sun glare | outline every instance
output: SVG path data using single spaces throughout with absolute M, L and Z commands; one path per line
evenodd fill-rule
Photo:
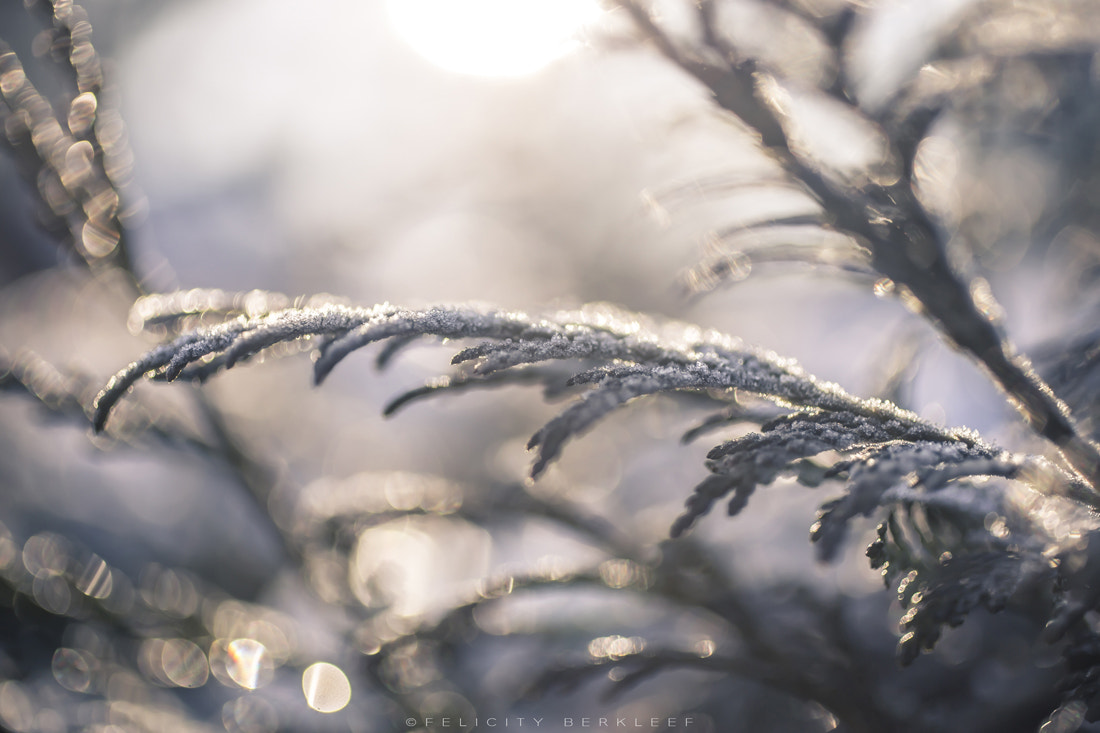
M 514 77 L 533 73 L 575 48 L 577 31 L 601 12 L 596 0 L 387 0 L 391 24 L 399 36 L 421 55 L 437 66 L 454 73 L 496 77 Z

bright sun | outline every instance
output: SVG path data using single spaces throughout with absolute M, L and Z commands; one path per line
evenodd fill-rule
M 398 35 L 421 55 L 436 65 L 451 72 L 483 76 L 508 77 L 533 73 L 571 50 L 576 44 L 575 36 L 580 27 L 594 19 L 600 11 L 596 0 L 387 0 L 390 20 Z

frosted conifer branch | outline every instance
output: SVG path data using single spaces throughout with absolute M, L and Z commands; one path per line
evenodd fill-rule
M 896 441 L 907 441 L 900 446 L 910 445 L 912 441 L 928 441 L 928 445 L 941 446 L 946 459 L 951 450 L 976 450 L 983 456 L 991 450 L 981 446 L 970 432 L 945 430 L 921 421 L 916 416 L 878 402 L 869 401 L 864 406 L 868 414 L 840 411 L 803 411 L 780 417 L 762 426 L 761 431 L 718 446 L 708 454 L 708 466 L 715 475 L 701 482 L 687 502 L 687 511 L 673 524 L 672 535 L 677 536 L 685 531 L 723 497 L 732 493 L 727 510 L 733 516 L 742 510 L 757 486 L 769 484 L 782 474 L 792 470 L 798 461 L 826 451 L 844 451 L 865 445 L 880 445 Z
M 171 382 L 181 376 L 204 377 L 217 368 L 228 368 L 272 345 L 312 336 L 329 336 L 314 367 L 318 382 L 349 352 L 374 341 L 425 335 L 449 338 L 491 338 L 496 340 L 460 352 L 455 361 L 475 360 L 474 374 L 485 375 L 510 367 L 553 359 L 597 358 L 602 360 L 634 363 L 589 371 L 575 378 L 576 383 L 595 383 L 595 389 L 538 437 L 548 461 L 556 452 L 557 435 L 566 438 L 629 399 L 658 391 L 738 388 L 795 404 L 830 410 L 847 410 L 873 418 L 917 424 L 916 417 L 880 402 L 856 400 L 832 384 L 819 382 L 792 363 L 767 352 L 745 348 L 729 337 L 674 323 L 657 328 L 636 315 L 599 307 L 557 314 L 537 321 L 521 313 L 470 307 L 406 309 L 384 304 L 370 308 L 331 305 L 291 308 L 251 318 L 241 317 L 223 324 L 191 332 L 153 350 L 115 376 L 96 400 L 96 423 L 101 429 L 112 406 L 141 375 L 152 372 Z M 199 371 L 184 371 L 196 363 Z
M 524 313 L 482 309 L 438 307 L 417 311 L 389 306 L 383 308 L 360 323 L 352 325 L 323 346 L 314 367 L 314 381 L 320 384 L 336 365 L 351 352 L 371 343 L 395 337 L 404 339 L 416 335 L 430 335 L 447 338 L 462 338 L 483 337 L 506 338 L 520 333 L 532 324 Z
M 836 557 L 846 534 L 849 520 L 857 516 L 868 516 L 882 504 L 884 495 L 888 490 L 926 467 L 951 467 L 956 469 L 963 464 L 970 463 L 970 474 L 956 471 L 957 475 L 974 475 L 991 466 L 992 451 L 984 446 L 972 446 L 959 442 L 951 443 L 920 441 L 922 442 L 892 444 L 869 453 L 849 470 L 846 493 L 840 498 L 827 502 L 811 530 L 811 538 L 817 545 L 818 558 L 828 561 Z M 970 459 L 988 459 L 976 461 Z
M 658 366 L 643 365 L 626 367 L 613 367 L 585 372 L 570 380 L 570 384 L 595 383 L 594 388 L 569 407 L 535 434 L 528 444 L 528 448 L 539 448 L 539 453 L 531 473 L 536 477 L 560 452 L 561 447 L 568 438 L 582 432 L 611 411 L 635 398 L 665 391 L 729 388 L 728 381 L 721 372 L 698 365 L 663 364 Z
M 135 382 L 147 373 L 158 371 L 169 381 L 176 380 L 187 366 L 211 354 L 219 354 L 226 368 L 273 344 L 308 336 L 343 333 L 380 312 L 393 310 L 391 306 L 382 305 L 372 309 L 351 308 L 344 306 L 324 306 L 316 308 L 289 309 L 250 319 L 242 317 L 230 322 L 184 334 L 167 344 L 155 348 L 114 376 L 95 400 L 94 425 L 97 431 L 103 429 L 112 407 Z
M 939 639 L 944 625 L 958 626 L 972 610 L 981 606 L 993 613 L 1003 610 L 1023 586 L 1049 580 L 1053 574 L 1050 565 L 1037 556 L 1000 549 L 987 552 L 972 552 L 965 555 L 948 559 L 939 565 L 934 580 L 920 591 L 919 599 L 900 620 L 904 633 L 898 643 L 898 656 L 903 664 L 911 664 L 922 650 L 931 649 Z
M 873 567 L 882 568 L 887 585 L 896 584 L 899 601 L 907 611 L 902 620 L 903 635 L 898 644 L 898 656 L 905 665 L 936 643 L 944 626 L 958 626 L 973 609 L 980 607 L 997 614 L 1018 597 L 1030 600 L 1036 591 L 1054 594 L 1054 606 L 1043 611 L 1048 617 L 1044 637 L 1055 641 L 1096 605 L 1096 559 L 1100 552 L 1089 540 L 1094 536 L 1095 518 L 1072 519 L 1070 513 L 1063 513 L 1060 520 L 1076 528 L 1066 536 L 1065 528 L 1053 536 L 1050 529 L 1051 512 L 1066 512 L 1049 503 L 1036 513 L 1020 511 L 996 482 L 976 487 L 959 480 L 968 476 L 1000 476 L 1026 481 L 1030 487 L 1055 495 L 1067 494 L 1066 484 L 1077 481 L 1043 459 L 1002 454 L 990 457 L 968 458 L 931 469 L 918 470 L 912 482 L 895 485 L 881 497 L 883 503 L 895 504 L 867 552 Z M 908 530 L 902 517 L 909 515 Z
M 464 307 L 411 310 L 385 304 L 368 309 L 337 305 L 285 309 L 254 318 L 241 318 L 213 327 L 195 330 L 149 352 L 117 375 L 97 401 L 102 419 L 121 394 L 146 372 L 159 371 L 170 381 L 180 376 L 186 366 L 219 354 L 227 367 L 274 344 L 311 336 L 330 336 L 314 369 L 320 381 L 345 354 L 376 340 L 415 335 L 430 335 L 448 338 L 494 337 L 493 354 L 486 346 L 477 353 L 463 352 L 456 360 L 479 359 L 477 373 L 488 373 L 505 367 L 545 360 L 592 356 L 600 359 L 675 364 L 695 371 L 691 384 L 742 388 L 797 402 L 826 407 L 862 404 L 834 386 L 811 378 L 793 364 L 766 352 L 738 348 L 738 342 L 718 334 L 703 333 L 686 326 L 669 326 L 683 337 L 674 343 L 640 325 L 641 317 L 628 322 L 603 311 L 557 314 L 546 320 L 532 320 L 524 314 Z
M 231 321 L 185 334 L 145 355 L 115 376 L 96 399 L 95 425 L 101 430 L 114 403 L 145 373 L 161 379 L 203 379 L 275 345 L 312 337 L 324 338 L 314 373 L 319 381 L 350 352 L 372 342 L 393 339 L 403 345 L 419 337 L 489 339 L 459 352 L 453 361 L 472 365 L 396 398 L 385 408 L 389 414 L 411 401 L 436 393 L 526 382 L 542 383 L 549 394 L 587 386 L 587 390 L 533 436 L 528 447 L 538 449 L 531 472 L 536 477 L 560 454 L 565 443 L 632 399 L 663 392 L 730 393 L 734 390 L 763 396 L 784 406 L 802 408 L 765 422 L 758 431 L 712 449 L 707 464 L 713 475 L 696 487 L 682 516 L 671 527 L 672 536 L 679 536 L 727 495 L 730 515 L 741 511 L 757 486 L 770 484 L 781 475 L 799 472 L 803 460 L 827 451 L 864 452 L 834 464 L 824 475 L 846 481 L 848 492 L 827 506 L 813 532 L 822 559 L 835 557 L 849 520 L 891 501 L 888 491 L 909 481 L 926 481 L 928 492 L 963 476 L 984 473 L 1031 481 L 1039 479 L 1079 501 L 1090 497 L 1087 489 L 1066 478 L 1051 480 L 1058 470 L 1035 463 L 1011 463 L 969 431 L 937 427 L 890 403 L 879 400 L 861 400 L 802 371 L 794 362 L 745 346 L 727 336 L 676 323 L 660 323 L 602 305 L 537 317 L 493 308 L 458 306 L 412 309 L 386 304 L 365 308 L 331 304 L 301 306 Z M 533 366 L 548 360 L 597 364 L 568 377 L 565 369 Z

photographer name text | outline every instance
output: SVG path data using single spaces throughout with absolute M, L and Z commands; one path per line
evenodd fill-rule
M 675 729 L 679 727 L 687 728 L 694 724 L 694 718 L 690 717 L 658 717 L 642 718 L 599 716 L 601 717 L 563 717 L 553 720 L 550 724 L 560 722 L 561 728 L 594 729 L 653 729 L 660 728 Z M 453 728 L 463 730 L 470 730 L 480 728 L 542 728 L 547 721 L 546 717 L 487 717 L 483 718 L 443 717 L 426 717 L 421 720 L 409 718 L 405 721 L 407 728 Z

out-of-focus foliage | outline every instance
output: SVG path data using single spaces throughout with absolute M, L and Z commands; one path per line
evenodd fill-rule
M 877 300 L 895 298 L 976 363 L 1016 410 L 1020 424 L 987 437 L 904 409 L 932 346 L 892 343 L 880 398 L 858 398 L 781 357 L 715 331 L 601 304 L 529 314 L 479 305 L 357 307 L 327 294 L 301 299 L 261 290 L 237 294 L 208 287 L 151 295 L 128 231 L 138 195 L 130 183 L 131 155 L 85 10 L 69 1 L 36 1 L 26 16 L 40 28 L 30 51 L 53 60 L 63 80 L 55 102 L 20 50 L 0 44 L 0 121 L 11 158 L 36 196 L 45 230 L 71 256 L 72 307 L 51 289 L 9 284 L 5 310 L 43 300 L 70 334 L 61 354 L 96 348 L 95 367 L 64 367 L 17 340 L 0 344 L 0 467 L 22 491 L 66 498 L 0 505 L 0 726 L 9 730 L 468 730 L 526 719 L 552 731 L 603 718 L 641 720 L 660 730 L 1026 731 L 1071 733 L 1100 718 L 1097 555 L 1100 458 L 1094 435 L 1097 138 L 1095 8 L 1089 3 L 956 2 L 937 6 L 908 37 L 905 5 L 801 0 L 615 1 L 590 42 L 601 52 L 652 65 L 655 54 L 724 126 L 717 168 L 654 182 L 640 197 L 661 224 L 699 234 L 707 251 L 677 279 L 695 297 L 790 264 Z M 451 373 L 390 397 L 385 413 L 432 414 L 423 431 L 402 431 L 390 465 L 372 466 L 363 453 L 384 439 L 354 421 L 370 401 L 347 387 L 419 370 L 427 339 L 464 341 Z M 178 558 L 114 520 L 77 518 L 65 505 L 133 483 L 120 506 L 155 529 L 218 553 Z M 559 411 L 480 394 L 491 405 L 464 428 L 449 428 L 444 394 L 535 384 Z M 817 561 L 784 530 L 776 501 L 793 482 L 828 493 L 808 530 Z M 689 412 L 703 415 L 682 442 L 719 430 L 729 437 L 705 455 L 709 477 L 676 470 L 665 445 Z M 310 351 L 319 391 L 301 398 L 276 365 L 223 370 Z M 891 593 L 842 578 L 860 541 Z M 1018 308 L 1043 312 L 1042 335 L 1022 333 L 1039 370 L 1016 347 Z M 139 331 L 164 340 L 108 381 Z M 516 470 L 517 436 L 539 424 L 530 471 Z M 263 398 L 249 403 L 219 386 L 265 379 Z M 7 332 L 36 337 L 33 315 L 6 313 Z M 367 376 L 354 355 L 375 343 L 380 376 Z M 211 385 L 189 390 L 147 389 L 144 378 Z M 327 463 L 342 445 L 357 468 L 340 476 Z M 315 422 L 308 412 L 335 384 L 339 396 Z M 737 563 L 741 534 L 751 535 L 756 561 Z M 703 517 L 724 499 L 732 520 Z M 798 573 L 767 572 L 795 557 Z M 321 447 L 324 459 L 295 455 Z M 275 427 L 296 436 L 280 445 Z

